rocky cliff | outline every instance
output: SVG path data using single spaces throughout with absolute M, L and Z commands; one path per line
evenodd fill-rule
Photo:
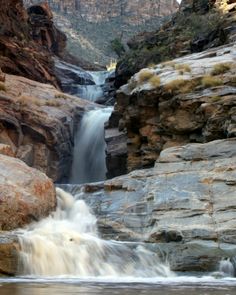
M 235 222 L 236 214 L 235 181 L 236 171 L 235 160 L 236 152 L 235 148 L 236 140 L 232 139 L 214 141 L 204 144 L 190 144 L 168 149 L 162 152 L 153 169 L 139 170 L 103 183 L 87 185 L 81 192 L 81 187 L 71 186 L 66 188 L 76 196 L 77 192 L 93 209 L 97 217 L 100 231 L 104 238 L 133 242 L 142 242 L 160 255 L 161 260 L 168 261 L 172 270 L 179 271 L 216 271 L 222 258 L 234 258 L 236 254 L 235 236 L 236 232 Z
M 158 0 L 152 1 L 138 0 L 140 1 L 132 0 L 99 0 L 101 1 L 93 0 L 66 0 L 68 1 L 60 0 L 49 0 L 47 1 L 53 10 L 60 13 L 71 15 L 77 15 L 77 17 L 93 23 L 101 22 L 105 22 L 110 20 L 114 18 L 120 17 L 125 18 L 125 21 L 135 24 L 141 23 L 149 19 L 156 17 L 160 17 L 172 14 L 177 10 L 179 6 L 177 0 Z M 25 4 L 28 5 L 38 2 L 33 0 L 25 0 Z
M 235 30 L 236 26 L 235 15 L 236 7 L 234 1 L 186 0 L 182 0 L 180 10 L 169 22 L 165 22 L 161 28 L 155 31 L 142 33 L 132 38 L 127 42 L 130 49 L 118 62 L 116 74 L 116 84 L 117 88 L 126 83 L 132 75 L 141 69 L 151 64 L 155 64 L 188 54 L 201 51 L 235 41 L 236 37 Z
M 32 28 L 29 24 L 29 18 L 27 13 L 23 6 L 23 1 L 17 0 L 5 1 L 1 0 L 0 3 L 1 8 L 0 15 L 0 68 L 7 73 L 24 76 L 38 81 L 52 84 L 56 86 L 59 85 L 53 71 L 54 65 L 51 55 L 45 47 L 39 42 L 35 42 L 32 37 Z
M 234 44 L 217 48 L 184 57 L 149 68 L 144 69 L 131 78 L 128 84 L 124 85 L 117 93 L 117 102 L 106 131 L 108 173 L 110 177 L 139 168 L 149 167 L 153 165 L 162 150 L 168 147 L 181 145 L 185 143 L 194 142 L 202 143 L 217 139 L 235 136 L 235 110 L 234 106 L 235 96 L 235 77 L 236 73 L 235 58 L 236 50 Z M 115 171 L 114 166 L 120 168 Z
M 117 56 L 113 50 L 110 42 L 116 38 L 125 44 L 128 39 L 139 32 L 154 30 L 159 26 L 165 16 L 172 14 L 177 10 L 179 5 L 176 0 L 170 0 L 166 1 L 160 0 L 151 1 L 141 0 L 124 1 L 124 0 L 81 1 L 75 0 L 67 1 L 49 0 L 48 3 L 53 10 L 56 21 L 58 27 L 66 33 L 68 38 L 68 49 L 72 54 L 93 62 L 97 64 L 106 65 L 110 63 L 111 59 L 117 59 Z M 24 0 L 27 6 L 40 3 L 40 0 Z
M 12 149 L 17 157 L 29 165 L 45 173 L 55 181 L 59 181 L 68 179 L 70 172 L 70 168 L 72 159 L 74 134 L 80 119 L 86 110 L 95 106 L 93 103 L 71 96 L 61 93 L 57 89 L 50 85 L 37 82 L 21 77 L 6 75 L 5 81 L 0 84 L 0 143 L 9 145 Z

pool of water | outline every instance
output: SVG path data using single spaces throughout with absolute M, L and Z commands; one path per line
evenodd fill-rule
M 24 278 L 4 279 L 0 280 L 0 294 L 4 295 L 66 295 L 78 294 L 89 295 L 112 295 L 119 294 L 134 295 L 138 294 L 159 295 L 185 295 L 189 294 L 194 295 L 236 295 L 236 279 L 225 279 L 217 280 L 209 278 L 184 277 L 186 278 L 177 278 L 173 280 L 165 279 L 155 279 L 135 281 L 121 280 L 107 282 L 102 280 L 98 281 L 74 279 L 70 278 L 51 279 L 39 278 Z

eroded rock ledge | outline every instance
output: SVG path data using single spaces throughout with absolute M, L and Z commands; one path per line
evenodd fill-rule
M 106 130 L 108 176 L 113 177 L 136 169 L 152 167 L 162 150 L 172 146 L 182 145 L 191 142 L 203 143 L 213 140 L 235 136 L 235 102 L 236 86 L 235 82 L 236 72 L 236 64 L 235 60 L 236 50 L 235 45 L 229 45 L 194 54 L 165 63 L 144 69 L 132 77 L 129 83 L 120 88 L 117 94 L 117 103 Z M 119 166 L 115 164 L 122 158 Z M 119 168 L 114 170 L 114 165 Z
M 84 193 L 82 197 L 93 209 L 98 218 L 98 223 L 101 233 L 104 238 L 126 241 L 145 242 L 151 245 L 160 255 L 164 259 L 168 259 L 172 270 L 181 271 L 204 271 L 217 270 L 218 262 L 224 257 L 236 257 L 236 198 L 235 194 L 236 178 L 236 138 L 224 140 L 219 140 L 203 144 L 189 144 L 184 146 L 169 148 L 162 152 L 154 168 L 150 169 L 135 171 L 131 173 L 100 184 L 88 185 L 82 189 Z M 72 186 L 64 187 L 74 194 L 81 191 L 80 187 Z
M 236 256 L 236 199 L 235 195 L 236 177 L 236 138 L 224 140 L 219 140 L 204 144 L 192 144 L 167 149 L 161 153 L 160 157 L 154 168 L 150 169 L 135 171 L 125 176 L 118 177 L 109 181 L 83 186 L 66 185 L 62 187 L 75 195 L 79 194 L 89 205 L 97 216 L 100 233 L 103 238 L 129 242 L 140 243 L 158 253 L 163 260 L 168 260 L 173 271 L 212 271 L 217 270 L 219 261 L 223 258 L 232 258 Z M 13 275 L 21 269 L 17 256 L 19 246 L 16 236 L 7 234 L 0 234 L 0 273 Z
M 79 121 L 85 111 L 95 107 L 95 104 L 60 92 L 52 86 L 40 83 L 21 77 L 6 75 L 5 82 L 1 84 L 0 97 L 0 143 L 10 145 L 16 156 L 29 165 L 44 172 L 55 181 L 68 180 L 72 158 L 74 134 L 77 129 Z

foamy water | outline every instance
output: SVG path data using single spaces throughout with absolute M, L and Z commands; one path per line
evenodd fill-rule
M 81 200 L 76 200 L 69 194 L 60 189 L 57 189 L 58 201 L 58 207 L 56 212 L 52 216 L 32 225 L 19 236 L 21 247 L 20 257 L 22 262 L 24 275 L 67 278 L 73 278 L 102 279 L 106 281 L 117 280 L 121 279 L 131 281 L 136 278 L 174 277 L 174 273 L 172 273 L 167 265 L 161 263 L 157 255 L 141 246 L 131 247 L 124 243 L 113 241 L 106 241 L 99 238 L 96 225 L 96 218 L 90 211 L 86 204 Z

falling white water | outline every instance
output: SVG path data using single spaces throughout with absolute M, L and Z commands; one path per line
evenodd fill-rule
M 92 76 L 94 81 L 96 85 L 104 85 L 106 81 L 106 80 L 112 73 L 112 71 L 88 71 L 88 73 Z
M 223 274 L 225 276 L 230 277 L 234 277 L 235 273 L 234 265 L 233 264 L 228 257 L 227 259 L 223 259 L 220 261 L 219 268 L 219 272 Z
M 94 102 L 102 98 L 104 94 L 103 87 L 107 78 L 111 75 L 111 72 L 107 71 L 89 71 L 91 72 L 87 72 L 93 79 L 95 85 L 77 85 L 77 95 L 80 97 Z
M 107 108 L 91 110 L 85 114 L 80 124 L 80 127 L 76 135 L 75 139 L 75 143 L 70 183 L 77 184 L 100 181 L 106 178 L 105 148 L 104 131 L 104 124 L 109 118 L 112 111 L 111 107 Z
M 66 193 L 60 189 L 57 189 L 58 203 L 57 211 L 53 215 L 38 223 L 36 223 L 24 231 L 19 237 L 21 248 L 20 256 L 22 263 L 25 275 L 53 276 L 92 277 L 111 277 L 115 278 L 126 277 L 168 277 L 172 275 L 168 267 L 160 263 L 159 259 L 154 253 L 147 250 L 140 245 L 135 248 L 131 248 L 121 242 L 107 241 L 100 239 L 97 233 L 96 222 L 95 216 L 91 214 L 89 209 L 83 201 L 74 199 L 70 194 Z

